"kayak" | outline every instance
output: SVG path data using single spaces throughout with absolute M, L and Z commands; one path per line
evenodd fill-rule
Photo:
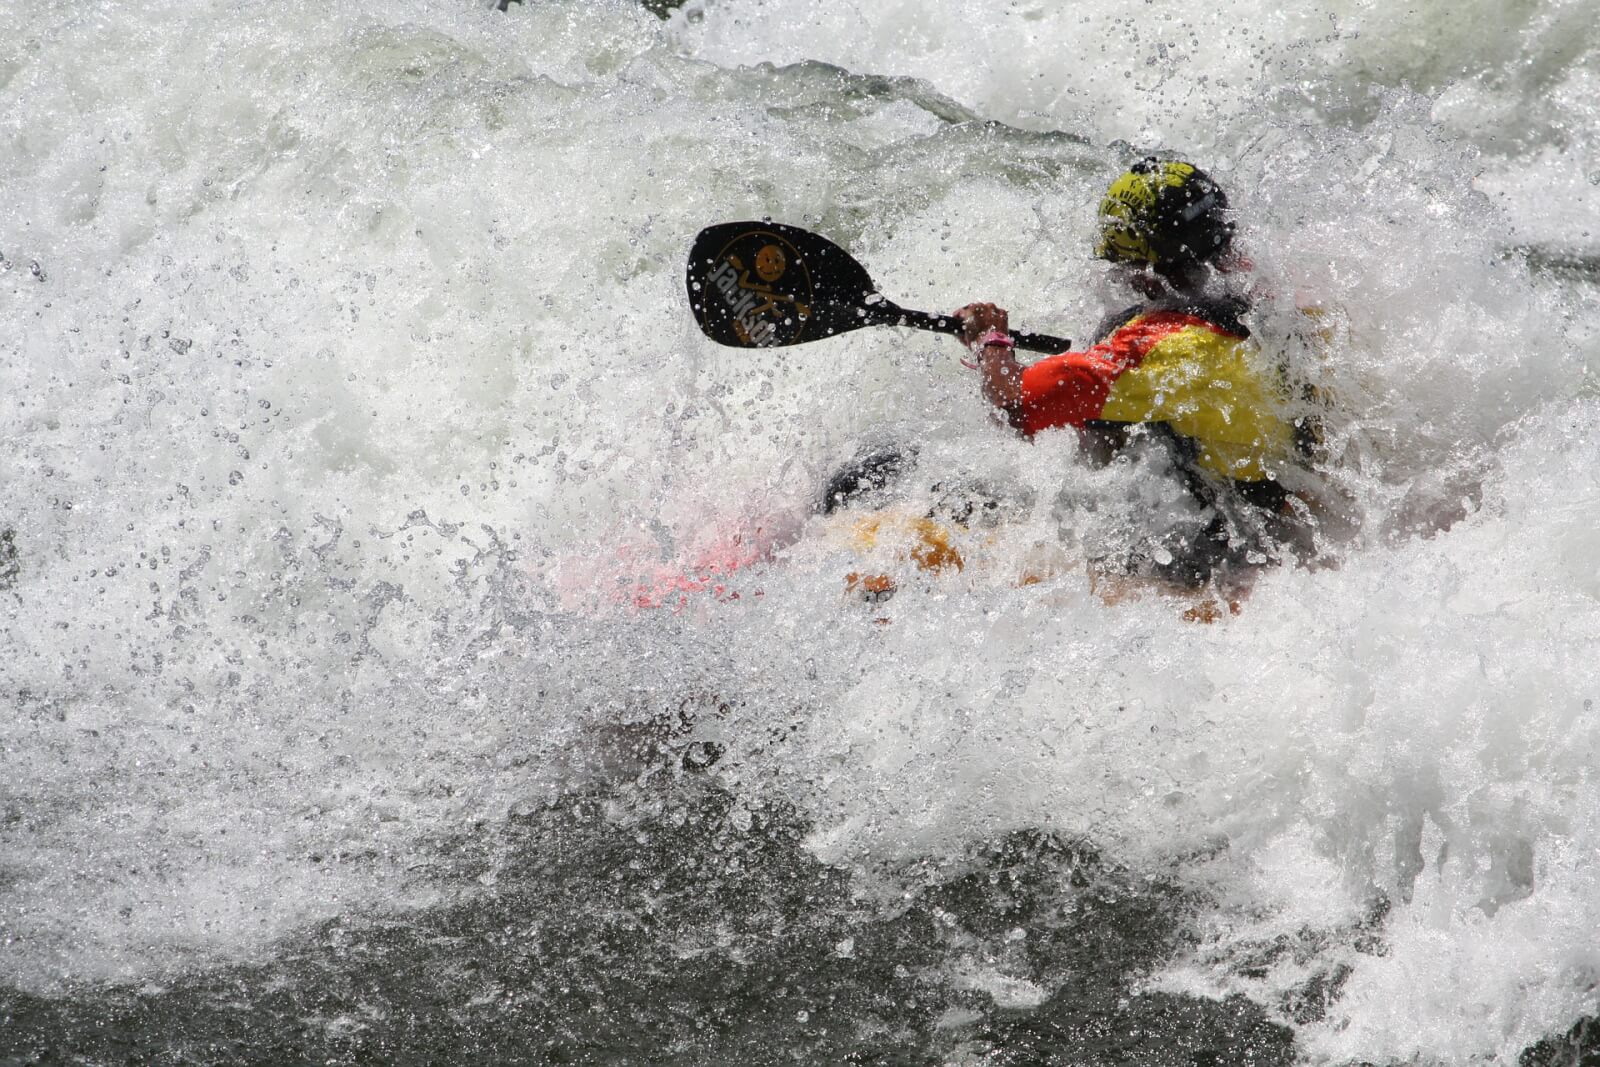
M 765 596 L 760 578 L 764 568 L 836 569 L 841 602 L 883 606 L 910 585 L 953 588 L 958 583 L 995 588 L 1036 586 L 1076 575 L 1107 605 L 1155 595 L 1173 598 L 1187 620 L 1209 622 L 1238 612 L 1243 593 L 1235 587 L 1229 595 L 1096 565 L 1034 519 L 1026 494 L 1005 495 L 983 485 L 955 479 L 907 490 L 907 475 L 915 464 L 914 450 L 886 448 L 863 453 L 833 475 L 810 514 L 743 519 L 702 531 L 686 548 L 667 554 L 655 537 L 620 537 L 608 551 L 565 557 L 545 577 L 562 609 L 590 615 L 596 611 L 683 611 L 695 604 Z

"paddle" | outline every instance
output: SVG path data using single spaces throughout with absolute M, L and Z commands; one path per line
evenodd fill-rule
M 865 269 L 842 248 L 814 233 L 789 225 L 753 221 L 718 224 L 702 230 L 691 247 L 686 276 L 691 309 L 703 333 L 721 345 L 745 348 L 771 348 L 807 343 L 870 326 L 893 325 L 955 335 L 962 331 L 958 318 L 902 308 L 883 297 Z M 1045 335 L 1013 332 L 1011 336 L 1018 349 L 1054 353 L 1070 349 L 1070 340 Z

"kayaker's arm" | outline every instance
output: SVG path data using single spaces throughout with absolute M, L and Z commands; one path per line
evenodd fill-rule
M 977 367 L 983 375 L 983 392 L 986 399 L 1006 415 L 1013 425 L 1017 425 L 1022 402 L 1022 364 L 1016 359 L 1013 345 L 1006 336 L 1009 331 L 1007 311 L 992 304 L 974 303 L 964 307 L 955 314 L 962 320 L 962 340 L 978 359 Z

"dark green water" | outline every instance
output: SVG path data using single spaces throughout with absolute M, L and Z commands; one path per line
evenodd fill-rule
M 1294 1059 L 1290 1033 L 1244 999 L 1219 1002 L 1135 990 L 1139 977 L 1183 944 L 1189 896 L 1179 885 L 1132 879 L 1086 845 L 1023 832 L 990 842 L 970 856 L 893 871 L 906 896 L 892 907 L 856 898 L 848 873 L 815 862 L 798 846 L 804 828 L 783 811 L 767 811 L 742 830 L 730 817 L 730 797 L 696 774 L 611 796 L 577 796 L 461 837 L 441 859 L 461 882 L 495 868 L 493 886 L 467 900 L 420 914 L 325 924 L 281 946 L 271 961 L 182 977 L 159 989 L 80 988 L 61 1000 L 0 993 L 0 1063 L 445 1063 L 653 1064 L 870 1063 L 1282 1064 Z M 1036 1007 L 1000 1009 L 989 994 L 952 980 L 965 960 L 1032 982 L 1048 995 Z
M 440 859 L 461 882 L 494 871 L 492 886 L 466 900 L 417 914 L 326 923 L 281 945 L 271 961 L 182 976 L 159 988 L 80 987 L 61 999 L 0 991 L 0 1064 L 364 1064 L 498 1063 L 623 1065 L 890 1064 L 1270 1065 L 1296 1061 L 1292 1034 L 1243 997 L 1219 1001 L 1138 990 L 1140 977 L 1189 942 L 1184 923 L 1199 899 L 1178 883 L 1134 878 L 1086 844 L 1020 831 L 957 859 L 914 864 L 891 873 L 906 893 L 894 907 L 859 899 L 846 872 L 819 864 L 798 846 L 804 829 L 786 812 L 769 810 L 740 828 L 729 795 L 692 772 L 657 785 L 605 795 L 576 796 L 460 837 Z M 1600 1063 L 1600 1042 L 1588 1022 L 1524 1052 L 1525 1067 Z M 974 960 L 1045 992 L 1037 1006 L 1007 1008 L 953 978 Z M 1299 1022 L 1318 1018 L 1343 979 L 1337 972 L 1309 983 L 1280 1007 Z M 1243 963 L 1263 967 L 1302 946 L 1283 938 Z M 1383 953 L 1376 920 L 1359 947 Z

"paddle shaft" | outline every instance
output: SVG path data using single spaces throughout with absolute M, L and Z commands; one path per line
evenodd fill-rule
M 871 326 L 896 325 L 960 337 L 962 326 L 959 318 L 905 309 L 884 298 L 867 271 L 847 251 L 820 235 L 792 226 L 764 220 L 715 224 L 700 231 L 691 247 L 685 278 L 691 311 L 704 334 L 721 345 L 743 348 L 772 348 L 812 342 Z M 1010 335 L 1017 349 L 1058 354 L 1071 348 L 1070 340 L 1046 335 L 1015 332 Z
M 957 336 L 962 333 L 962 321 L 954 316 L 938 315 L 901 308 L 886 300 L 865 307 L 867 321 L 874 325 L 894 325 Z M 1054 354 L 1066 351 L 1071 347 L 1071 340 L 1048 335 L 1012 331 L 1010 336 L 1015 346 L 1024 350 Z

